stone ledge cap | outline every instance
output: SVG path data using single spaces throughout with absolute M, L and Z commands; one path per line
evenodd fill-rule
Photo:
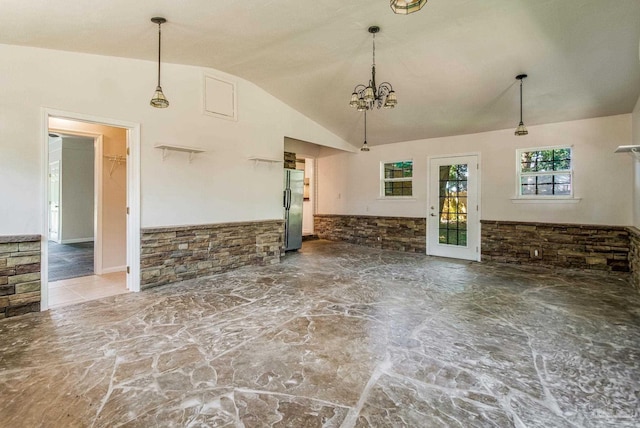
M 32 242 L 36 242 L 41 240 L 41 235 L 14 235 L 10 236 L 0 236 L 0 243 L 13 243 Z
M 164 226 L 145 228 L 140 229 L 143 234 L 148 233 L 170 232 L 175 231 L 200 230 L 207 229 L 216 229 L 226 227 L 237 227 L 262 224 L 269 224 L 274 223 L 281 224 L 285 221 L 281 219 L 271 219 L 269 220 L 260 220 L 236 222 L 217 223 L 193 225 L 168 226 Z

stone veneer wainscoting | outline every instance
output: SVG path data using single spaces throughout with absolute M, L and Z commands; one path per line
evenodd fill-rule
M 41 239 L 40 235 L 23 235 L 19 236 L 0 236 L 0 319 L 32 312 L 40 312 L 41 286 Z
M 634 227 L 630 227 L 626 229 L 629 231 L 630 243 L 629 262 L 629 266 L 631 274 L 632 284 L 637 291 L 640 292 L 640 230 Z
M 569 268 L 629 272 L 630 235 L 627 227 L 592 225 L 540 223 L 482 220 L 481 255 L 483 261 L 531 264 Z M 538 250 L 538 257 L 534 254 Z
M 320 238 L 335 241 L 342 241 L 375 248 L 421 253 L 426 253 L 426 219 L 411 217 L 394 217 L 347 215 L 318 215 L 314 215 L 314 233 Z
M 244 222 L 172 227 L 144 228 L 141 235 L 141 288 L 144 289 L 178 281 L 207 276 L 217 273 L 249 265 L 266 265 L 279 263 L 283 246 L 284 220 L 265 220 L 267 221 Z

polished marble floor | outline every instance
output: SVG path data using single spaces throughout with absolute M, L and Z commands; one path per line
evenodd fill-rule
M 134 294 L 120 295 L 0 322 L 0 421 L 4 426 L 19 427 L 129 426 L 330 427 L 638 427 L 640 418 L 640 296 L 632 291 L 626 277 L 462 262 L 319 241 L 306 242 L 301 252 L 288 254 L 281 265 L 248 268 Z
M 49 282 L 49 309 L 55 309 L 70 305 L 129 292 L 126 285 L 126 272 L 115 272 L 101 275 L 92 275 L 72 278 Z

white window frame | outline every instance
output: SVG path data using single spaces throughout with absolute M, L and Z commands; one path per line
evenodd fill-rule
M 413 159 L 401 159 L 399 160 L 381 161 L 380 166 L 380 199 L 414 199 L 414 188 L 413 184 L 414 178 L 413 173 L 414 163 Z M 385 172 L 384 168 L 385 164 L 390 164 L 399 163 L 402 162 L 411 162 L 412 170 L 412 176 L 409 178 L 401 177 L 403 178 L 397 178 L 389 179 L 385 178 Z M 389 196 L 385 195 L 385 183 L 390 182 L 408 182 L 406 181 L 412 182 L 412 195 L 392 196 L 394 195 Z
M 516 149 L 516 177 L 515 198 L 511 199 L 515 202 L 534 201 L 547 201 L 551 202 L 556 201 L 580 201 L 574 197 L 575 188 L 574 183 L 574 160 L 575 150 L 573 145 L 560 145 L 556 146 L 548 146 Z M 523 173 L 521 169 L 522 168 L 521 155 L 525 152 L 565 149 L 566 149 L 568 148 L 571 152 L 570 170 L 536 172 L 530 173 Z M 571 186 L 569 195 L 521 195 L 521 180 L 523 176 L 559 175 L 560 174 L 569 174 Z

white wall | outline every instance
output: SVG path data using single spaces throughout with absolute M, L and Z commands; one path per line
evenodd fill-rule
M 629 156 L 613 153 L 617 146 L 629 144 L 631 140 L 631 114 L 529 127 L 529 136 L 515 137 L 512 129 L 476 134 L 405 142 L 372 147 L 370 152 L 344 153 L 325 149 L 318 160 L 319 182 L 318 214 L 347 214 L 426 217 L 427 209 L 427 160 L 428 156 L 470 153 L 481 153 L 481 218 L 487 220 L 504 220 L 616 225 L 629 225 L 632 221 L 633 165 Z M 581 198 L 580 203 L 548 204 L 514 204 L 511 199 L 516 193 L 516 149 L 572 144 L 574 152 L 574 192 L 576 198 Z M 404 201 L 380 200 L 380 161 L 414 159 L 414 200 Z
M 85 242 L 94 239 L 94 155 L 93 138 L 72 138 L 62 137 L 62 143 L 60 171 L 61 181 L 60 219 L 61 223 L 60 238 L 61 243 Z
M 272 158 L 282 158 L 284 136 L 352 151 L 354 147 L 249 82 L 211 69 L 163 63 L 163 89 L 171 104 L 168 109 L 154 109 L 148 105 L 155 88 L 156 66 L 154 62 L 5 45 L 0 45 L 0 84 L 4 90 L 0 102 L 0 200 L 11 202 L 0 204 L 0 235 L 42 234 L 43 190 L 43 134 L 42 107 L 137 123 L 141 124 L 141 167 L 142 227 L 257 220 L 281 218 L 282 167 L 277 165 L 261 164 L 256 165 L 246 158 L 254 155 Z M 203 76 L 205 72 L 237 83 L 238 103 L 238 121 L 223 120 L 202 113 Z M 207 151 L 189 164 L 185 153 L 173 153 L 163 163 L 160 151 L 152 147 L 161 143 L 199 147 Z

